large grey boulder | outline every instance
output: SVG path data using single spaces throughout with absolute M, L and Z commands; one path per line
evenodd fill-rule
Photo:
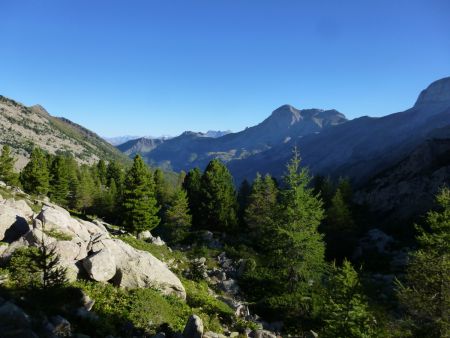
M 102 242 L 107 242 L 106 246 L 110 249 L 111 255 L 115 260 L 117 269 L 117 273 L 113 280 L 116 285 L 127 288 L 139 288 L 154 287 L 159 289 L 165 294 L 174 294 L 184 299 L 187 295 L 181 282 L 176 275 L 169 270 L 166 265 L 147 252 L 138 250 L 123 242 L 117 239 L 110 239 Z
M 196 315 L 191 315 L 188 320 L 183 332 L 183 338 L 202 338 L 203 334 L 203 329 L 204 331 L 202 319 Z
M 0 240 L 4 240 L 8 242 L 12 242 L 16 240 L 26 233 L 30 230 L 27 220 L 27 216 L 20 210 L 13 207 L 11 201 L 7 204 L 0 204 Z
M 109 249 L 105 248 L 100 251 L 95 253 L 88 257 L 83 260 L 83 266 L 88 273 L 90 277 L 94 280 L 101 282 L 107 282 L 115 276 L 116 272 L 116 265 L 114 257 L 110 253 Z
M 82 224 L 82 223 L 71 217 L 69 212 L 59 207 L 57 208 L 50 206 L 45 205 L 37 218 L 41 220 L 46 230 L 56 230 L 61 233 L 72 237 L 76 236 L 80 238 L 85 242 L 89 242 L 91 236 L 86 226 Z

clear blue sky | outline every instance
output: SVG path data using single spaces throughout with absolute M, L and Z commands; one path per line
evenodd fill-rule
M 156 1 L 72 0 L 37 1 L 0 0 L 0 93 L 29 105 L 40 103 L 53 115 L 65 116 L 105 136 L 177 134 L 185 130 L 229 129 L 236 131 L 260 122 L 279 106 L 288 102 L 298 108 L 335 108 L 352 118 L 363 115 L 381 116 L 410 107 L 421 90 L 434 80 L 450 75 L 450 1 L 352 0 L 309 1 L 291 0 L 202 0 Z

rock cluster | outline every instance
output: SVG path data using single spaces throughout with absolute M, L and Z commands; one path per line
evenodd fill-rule
M 126 288 L 139 288 L 154 287 L 159 289 L 165 294 L 174 294 L 184 299 L 186 295 L 184 288 L 180 280 L 168 269 L 166 265 L 147 252 L 135 249 L 117 238 L 113 238 L 101 222 L 90 222 L 73 218 L 65 209 L 49 203 L 45 204 L 38 215 L 34 215 L 31 209 L 25 201 L 16 201 L 12 199 L 0 202 L 0 239 L 9 242 L 9 246 L 1 245 L 0 258 L 4 260 L 8 259 L 17 248 L 28 246 L 38 246 L 42 242 L 54 249 L 59 254 L 62 266 L 67 269 L 69 280 L 74 280 L 82 274 L 86 274 L 92 279 L 99 282 L 111 282 L 116 285 Z

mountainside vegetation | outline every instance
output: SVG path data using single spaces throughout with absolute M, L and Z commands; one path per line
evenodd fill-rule
M 44 315 L 62 314 L 72 322 L 72 330 L 98 336 L 114 335 L 147 337 L 161 331 L 170 336 L 181 331 L 191 314 L 199 315 L 206 330 L 243 336 L 262 327 L 280 334 L 298 337 L 314 334 L 326 337 L 445 337 L 449 334 L 449 292 L 448 189 L 443 189 L 439 195 L 437 208 L 429 213 L 425 225 L 419 228 L 417 240 L 408 244 L 412 247 L 409 261 L 394 269 L 387 268 L 398 256 L 389 256 L 387 244 L 391 241 L 388 235 L 376 232 L 381 239 L 364 241 L 368 227 L 368 214 L 353 203 L 351 183 L 346 178 L 336 181 L 322 177 L 313 177 L 304 165 L 296 148 L 286 166 L 282 181 L 268 175 L 258 175 L 252 183 L 244 182 L 237 192 L 232 176 L 224 164 L 216 159 L 211 161 L 204 171 L 197 168 L 180 174 L 177 180 L 167 179 L 162 171 L 147 167 L 139 155 L 135 156 L 133 166 L 125 166 L 118 161 L 99 161 L 90 165 L 78 163 L 70 154 L 54 155 L 37 147 L 33 148 L 30 161 L 18 174 L 11 164 L 15 161 L 8 147 L 4 145 L 0 159 L 0 181 L 17 184 L 24 192 L 17 190 L 27 201 L 48 199 L 70 210 L 73 215 L 89 221 L 99 217 L 114 225 L 107 225 L 116 238 L 141 251 L 148 252 L 167 263 L 177 275 L 186 290 L 186 302 L 174 296 L 164 296 L 155 288 L 122 289 L 110 284 L 92 281 L 92 276 L 80 276 L 74 282 L 60 278 L 59 255 L 42 240 L 37 239 L 38 246 L 17 250 L 7 259 L 3 258 L 5 281 L 0 286 L 3 297 L 15 302 L 35 318 Z M 67 304 L 78 303 L 81 290 L 95 300 L 92 314 L 84 319 L 63 308 L 60 300 L 63 296 Z M 44 217 L 43 228 L 47 235 L 60 241 L 71 241 L 67 234 L 45 229 Z M 54 298 L 39 310 L 35 303 L 50 297 Z M 2 196 L 14 196 L 13 190 L 1 189 Z M 46 276 L 54 276 L 55 282 L 45 282 Z M 157 239 L 148 232 L 162 237 Z

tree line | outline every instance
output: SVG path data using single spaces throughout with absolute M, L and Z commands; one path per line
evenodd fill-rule
M 199 231 L 208 230 L 221 235 L 227 246 L 246 259 L 245 270 L 239 281 L 246 298 L 260 313 L 273 318 L 281 318 L 295 330 L 306 330 L 322 326 L 323 337 L 366 337 L 383 336 L 382 329 L 363 287 L 359 271 L 350 261 L 350 249 L 360 233 L 357 207 L 353 204 L 351 186 L 348 180 L 342 179 L 336 184 L 323 177 L 312 178 L 306 167 L 301 166 L 300 154 L 295 150 L 282 180 L 278 181 L 269 175 L 257 175 L 253 182 L 244 181 L 236 192 L 232 176 L 224 164 L 215 159 L 210 162 L 203 172 L 198 167 L 180 175 L 177 184 L 169 184 L 161 170 L 151 170 L 137 154 L 131 167 L 125 168 L 113 160 L 107 164 L 102 160 L 94 165 L 79 165 L 72 156 L 50 155 L 37 148 L 32 151 L 30 160 L 19 175 L 13 172 L 14 161 L 6 145 L 0 157 L 0 179 L 10 184 L 20 184 L 27 193 L 47 196 L 56 203 L 82 213 L 100 216 L 134 234 L 147 230 L 160 232 L 165 239 L 173 244 L 188 243 L 196 237 Z M 402 321 L 408 327 L 399 335 L 412 336 L 425 332 L 437 337 L 449 334 L 450 282 L 450 228 L 450 192 L 445 188 L 438 197 L 439 210 L 428 213 L 425 227 L 419 227 L 418 250 L 412 255 L 406 274 L 396 285 L 398 300 L 404 314 Z

